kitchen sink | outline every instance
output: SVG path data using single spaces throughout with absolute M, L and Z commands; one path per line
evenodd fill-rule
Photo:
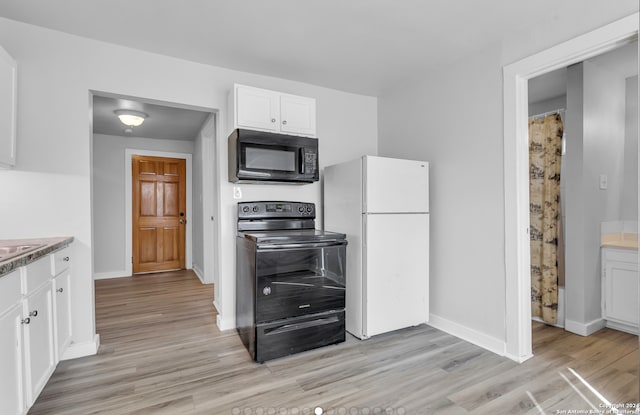
M 29 252 L 35 250 L 44 246 L 43 244 L 20 244 L 18 245 L 8 245 L 0 246 L 0 262 L 16 257 Z

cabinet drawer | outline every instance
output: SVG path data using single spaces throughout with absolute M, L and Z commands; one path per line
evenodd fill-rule
M 59 274 L 70 267 L 72 257 L 71 248 L 68 246 L 64 248 L 51 254 L 51 276 L 55 276 Z
M 19 302 L 21 298 L 21 291 L 20 272 L 16 270 L 4 276 L 0 277 L 0 316 L 7 310 Z
M 50 280 L 51 277 L 50 272 L 50 265 L 49 258 L 45 257 L 40 259 L 21 268 L 23 284 L 22 291 L 24 295 L 28 295 L 44 283 Z
M 604 258 L 605 261 L 613 261 L 633 263 L 638 263 L 638 251 L 636 250 L 619 249 L 611 248 L 603 248 Z
M 334 312 L 318 313 L 311 316 L 289 319 L 267 324 L 257 325 L 256 330 L 256 352 L 255 361 L 261 362 L 320 347 L 345 341 L 345 315 L 343 310 Z

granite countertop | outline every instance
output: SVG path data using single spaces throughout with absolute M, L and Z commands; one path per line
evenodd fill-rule
M 626 233 L 620 232 L 618 233 L 610 233 L 601 235 L 601 247 L 621 248 L 626 249 L 638 249 L 638 233 Z
M 17 268 L 28 264 L 48 254 L 68 245 L 73 241 L 74 237 L 50 237 L 48 238 L 20 239 L 6 240 L 0 240 L 0 248 L 8 246 L 25 245 L 43 245 L 36 249 L 28 251 L 22 254 L 12 257 L 0 262 L 0 277 L 4 276 Z

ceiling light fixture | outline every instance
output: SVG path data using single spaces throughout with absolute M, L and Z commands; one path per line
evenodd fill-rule
M 131 110 L 126 110 L 123 109 L 119 110 L 115 110 L 114 112 L 118 117 L 121 122 L 125 125 L 129 127 L 137 127 L 141 125 L 148 116 L 148 114 L 139 111 Z

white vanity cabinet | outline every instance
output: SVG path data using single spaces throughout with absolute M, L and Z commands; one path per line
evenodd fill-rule
M 230 106 L 233 110 L 233 127 L 311 137 L 316 137 L 316 106 L 315 99 L 235 84 L 233 94 L 233 100 Z
M 0 46 L 0 168 L 9 168 L 15 165 L 16 157 L 16 123 L 17 119 L 16 115 L 17 109 L 17 65 L 15 60 Z
M 22 324 L 23 316 L 21 297 L 21 283 L 20 272 L 16 270 L 0 278 L 0 384 L 0 413 L 10 415 L 23 415 L 26 411 L 24 385 L 24 373 L 23 330 Z
M 638 251 L 633 249 L 623 249 L 607 247 L 602 247 L 602 313 L 608 327 L 632 333 L 638 335 L 640 324 L 640 311 L 638 294 L 640 289 L 638 270 Z

